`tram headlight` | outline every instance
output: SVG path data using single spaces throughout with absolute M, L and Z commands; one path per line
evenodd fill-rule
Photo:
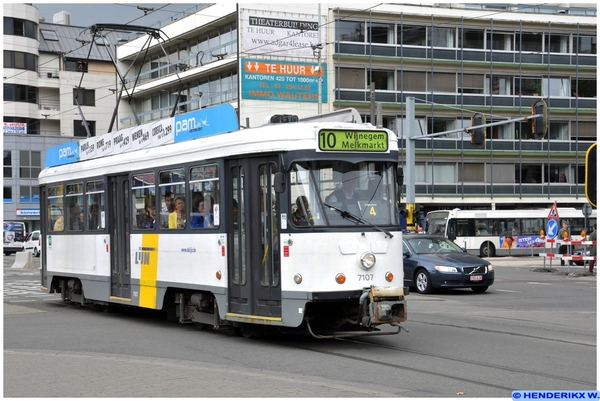
M 360 261 L 362 266 L 365 270 L 368 270 L 372 268 L 376 262 L 376 259 L 374 254 L 370 253 L 363 253 L 365 254 L 361 255 Z
M 302 276 L 298 273 L 294 275 L 294 281 L 296 284 L 300 284 L 302 281 Z

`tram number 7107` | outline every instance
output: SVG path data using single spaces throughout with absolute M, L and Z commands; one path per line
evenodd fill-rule
M 359 274 L 358 276 L 358 280 L 361 281 L 372 281 L 374 276 L 373 274 Z

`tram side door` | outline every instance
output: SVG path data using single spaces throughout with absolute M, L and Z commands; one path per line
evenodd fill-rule
M 108 221 L 110 236 L 111 262 L 111 296 L 128 299 L 131 299 L 131 280 L 130 257 L 129 230 L 129 220 L 131 203 L 130 198 L 130 186 L 128 176 L 115 176 L 109 178 L 109 208 L 108 212 L 110 217 Z
M 281 296 L 280 269 L 277 212 L 279 208 L 277 202 L 278 195 L 274 191 L 273 177 L 277 169 L 277 158 L 246 158 L 227 162 L 227 194 L 229 203 L 226 202 L 228 215 L 234 218 L 227 219 L 228 229 L 228 266 L 229 312 L 250 315 L 272 317 L 281 317 Z

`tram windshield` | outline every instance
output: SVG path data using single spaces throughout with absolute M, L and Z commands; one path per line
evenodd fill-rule
M 320 161 L 297 162 L 292 165 L 289 178 L 290 185 L 292 218 L 290 220 L 292 225 L 301 228 L 311 226 L 351 226 L 369 224 L 380 226 L 398 226 L 395 167 L 393 163 L 379 162 L 369 162 L 351 163 L 339 161 Z

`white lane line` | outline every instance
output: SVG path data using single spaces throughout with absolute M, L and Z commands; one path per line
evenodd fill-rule
M 503 289 L 495 289 L 495 291 L 501 292 L 518 293 L 522 293 L 522 291 L 509 290 Z
M 552 286 L 550 285 L 554 285 L 552 283 L 548 283 L 534 282 L 527 282 L 527 284 L 545 285 Z

